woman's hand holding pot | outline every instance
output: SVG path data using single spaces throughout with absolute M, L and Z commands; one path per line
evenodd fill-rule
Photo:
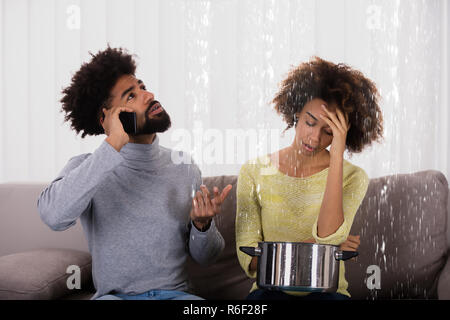
M 360 237 L 359 235 L 353 236 L 354 235 L 349 235 L 345 242 L 343 242 L 340 246 L 340 250 L 343 251 L 357 251 L 358 248 L 360 244 Z M 313 238 L 311 238 L 301 242 L 310 243 L 315 243 L 315 239 Z

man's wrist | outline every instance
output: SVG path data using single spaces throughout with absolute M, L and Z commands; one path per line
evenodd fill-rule
M 117 138 L 112 136 L 108 136 L 105 140 L 117 151 L 120 152 L 121 148 L 125 145 Z
M 212 220 L 211 218 L 208 222 L 200 222 L 192 220 L 192 222 L 198 231 L 199 230 L 200 232 L 204 232 L 208 230 L 211 224 Z

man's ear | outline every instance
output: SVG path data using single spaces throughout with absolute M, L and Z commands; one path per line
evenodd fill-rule
M 99 119 L 100 125 L 102 125 L 104 120 L 104 112 L 103 114 L 102 110 L 100 110 L 100 114 Z

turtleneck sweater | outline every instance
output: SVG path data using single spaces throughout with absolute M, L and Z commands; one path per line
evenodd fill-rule
M 199 231 L 190 220 L 190 213 L 192 197 L 199 188 L 202 182 L 200 170 L 193 162 L 177 164 L 172 161 L 172 152 L 176 152 L 177 159 L 191 159 L 181 152 L 170 150 L 159 145 L 159 139 L 157 135 L 151 144 L 126 143 L 118 153 L 108 142 L 104 141 L 95 151 L 73 157 L 54 180 L 40 194 L 37 204 L 40 217 L 52 230 L 62 231 L 72 226 L 80 219 L 92 258 L 92 274 L 96 292 L 91 299 L 110 293 L 137 294 L 156 289 L 189 291 L 186 267 L 186 262 L 188 255 L 201 264 L 211 263 L 219 256 L 224 247 L 224 241 L 213 220 L 208 230 L 204 232 Z

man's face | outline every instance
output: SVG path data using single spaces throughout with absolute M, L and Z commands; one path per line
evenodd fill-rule
M 171 121 L 169 116 L 159 103 L 154 98 L 154 94 L 146 90 L 146 88 L 143 82 L 132 75 L 122 75 L 117 81 L 111 91 L 111 100 L 110 107 L 125 106 L 132 109 L 136 112 L 137 124 L 137 135 L 147 135 L 168 130 L 171 125 Z

